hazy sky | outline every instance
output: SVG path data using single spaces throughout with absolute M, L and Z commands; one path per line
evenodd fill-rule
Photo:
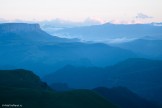
M 136 20 L 145 21 L 151 21 L 158 22 L 162 21 L 162 0 L 0 0 L 0 18 L 3 19 L 12 20 L 16 19 L 27 20 L 34 20 L 32 19 L 39 20 L 49 20 L 57 18 L 68 20 L 79 21 L 83 20 L 87 18 L 91 18 L 103 21 L 103 20 L 110 21 L 128 21 L 136 19 Z

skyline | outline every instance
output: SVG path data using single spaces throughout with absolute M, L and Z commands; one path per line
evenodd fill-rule
M 162 15 L 160 10 L 162 10 L 162 1 L 160 0 L 154 0 L 156 1 L 148 0 L 113 0 L 114 1 L 106 0 L 81 0 L 83 1 L 75 0 L 38 0 L 20 0 L 22 1 L 16 0 L 12 1 L 8 0 L 1 0 L 0 3 L 0 16 L 1 20 L 17 20 L 36 21 L 51 20 L 58 19 L 79 22 L 89 19 L 98 21 L 101 23 L 107 22 L 120 23 L 137 23 L 158 22 L 162 22 Z

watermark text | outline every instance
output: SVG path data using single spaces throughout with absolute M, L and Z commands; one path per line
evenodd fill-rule
M 5 108 L 19 108 L 17 107 L 21 108 L 20 107 L 22 108 L 24 106 L 21 104 L 2 104 L 2 107 Z

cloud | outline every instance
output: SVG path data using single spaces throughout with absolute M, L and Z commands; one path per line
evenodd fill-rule
M 50 20 L 46 21 L 48 20 L 38 22 L 41 26 L 42 27 L 46 29 L 47 28 L 59 28 L 57 27 L 62 28 L 68 28 L 80 26 L 86 26 L 97 25 L 102 24 L 102 21 L 104 21 L 96 18 L 88 18 L 82 21 L 73 21 L 61 19 L 56 19 Z
M 122 43 L 127 42 L 133 41 L 139 38 L 133 38 L 121 37 L 123 38 L 119 38 L 109 39 L 108 38 L 107 43 L 112 44 Z
M 154 18 L 152 16 L 148 16 L 148 15 L 142 13 L 138 13 L 136 17 L 134 18 L 141 19 L 145 19 Z
M 101 18 L 95 17 L 90 17 L 81 22 L 83 26 L 84 25 L 96 25 L 104 23 L 104 22 Z
M 95 16 L 91 17 L 90 17 L 84 20 L 84 23 L 88 22 L 92 25 L 94 25 L 103 24 L 107 22 L 105 19 Z

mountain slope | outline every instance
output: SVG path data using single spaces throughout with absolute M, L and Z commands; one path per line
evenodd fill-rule
M 37 89 L 46 90 L 50 90 L 50 89 L 47 84 L 41 81 L 39 77 L 34 74 L 33 72 L 26 70 L 20 69 L 16 69 L 18 70 L 0 70 L 0 85 L 1 87 L 5 87 L 26 88 Z
M 34 74 L 30 71 L 22 70 L 1 70 L 0 73 L 0 104 L 4 107 L 3 105 L 19 105 L 24 108 L 116 108 L 116 106 L 111 103 L 103 98 L 92 91 L 88 90 L 78 90 L 60 93 L 58 93 L 49 89 L 47 84 L 46 86 L 39 78 L 39 77 Z
M 125 61 L 124 61 L 113 66 L 109 66 L 104 68 L 90 67 L 81 67 L 67 66 L 45 77 L 43 79 L 49 83 L 59 82 L 68 84 L 70 88 L 86 88 L 90 89 L 101 86 L 107 87 L 122 86 L 129 88 L 131 90 L 141 96 L 152 100 L 157 101 L 162 103 L 162 95 L 160 91 L 162 91 L 162 79 L 161 81 L 162 75 L 162 61 L 143 59 L 129 59 Z
M 4 88 L 0 87 L 0 100 L 1 98 L 0 104 L 11 104 L 22 105 L 23 107 L 24 108 L 117 108 L 116 106 L 105 100 L 105 99 L 93 92 L 88 90 L 78 90 L 62 93 L 58 93 L 47 91 L 36 90 L 30 89 L 10 88 Z
M 111 71 L 108 70 L 111 68 L 107 67 L 106 70 L 108 72 L 107 74 L 107 81 L 109 86 L 117 86 L 119 85 L 124 86 L 137 93 L 141 96 L 146 97 L 144 98 L 155 100 L 153 101 L 158 101 L 162 103 L 162 95 L 160 91 L 162 90 L 162 79 L 161 81 L 162 73 L 162 61 L 157 60 L 139 59 L 129 59 L 125 61 L 117 64 L 112 67 Z
M 102 86 L 104 84 L 103 79 L 104 72 L 102 68 L 92 67 L 77 67 L 68 65 L 64 67 L 65 68 L 60 69 L 57 71 L 44 77 L 43 80 L 47 81 L 49 83 L 55 83 L 53 82 L 58 83 L 56 82 L 66 83 L 68 84 L 70 88 L 75 88 L 80 89 L 84 88 L 89 89 L 94 88 L 100 86 Z
M 138 39 L 130 42 L 127 42 L 116 44 L 113 45 L 115 46 L 126 49 L 130 50 L 136 53 L 141 55 L 142 57 L 149 58 L 158 59 L 162 59 L 162 40 L 154 40 L 142 39 Z
M 159 108 L 159 106 L 158 106 L 154 103 L 150 101 L 146 100 L 143 98 L 142 98 L 136 94 L 132 92 L 128 89 L 124 87 L 119 87 L 109 88 L 111 89 L 104 87 L 99 87 L 92 90 L 94 90 L 94 91 L 104 97 L 108 100 L 117 105 L 119 106 L 117 107 L 124 108 Z
M 0 25 L 0 36 L 1 42 L 4 41 L 4 42 L 7 41 L 15 41 L 17 40 L 22 41 L 22 40 L 26 42 L 30 41 L 41 42 L 67 42 L 71 40 L 55 37 L 57 36 L 52 36 L 48 34 L 42 30 L 41 29 L 39 25 L 40 24 L 35 24 L 19 23 L 3 23 L 1 24 Z

